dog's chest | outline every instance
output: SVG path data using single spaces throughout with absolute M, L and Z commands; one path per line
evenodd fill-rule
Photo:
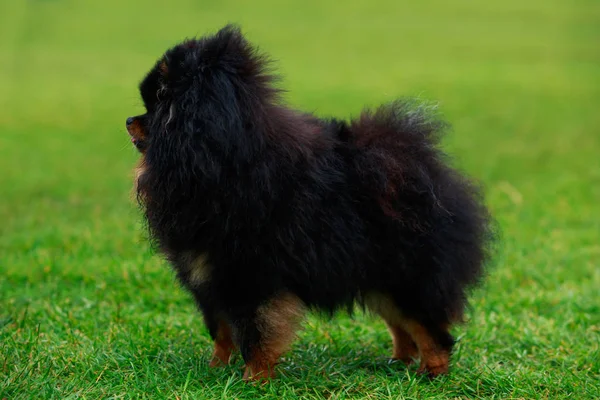
M 184 268 L 187 282 L 191 287 L 196 287 L 200 286 L 209 282 L 211 273 L 211 268 L 207 261 L 207 254 L 194 255 L 190 254 L 187 255 Z

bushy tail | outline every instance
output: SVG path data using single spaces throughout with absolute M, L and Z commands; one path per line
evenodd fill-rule
M 348 141 L 355 149 L 354 166 L 360 180 L 366 187 L 368 191 L 378 197 L 386 214 L 400 218 L 401 213 L 407 214 L 407 209 L 402 210 L 404 204 L 398 202 L 405 195 L 411 193 L 415 195 L 428 191 L 435 198 L 436 172 L 431 169 L 439 169 L 444 165 L 446 156 L 437 146 L 447 125 L 437 114 L 437 106 L 423 103 L 413 99 L 400 99 L 381 106 L 375 110 L 365 110 L 356 120 L 351 121 Z
M 374 110 L 365 109 L 357 120 L 352 121 L 351 126 L 352 131 L 356 132 L 356 138 L 364 144 L 381 144 L 392 141 L 397 144 L 397 140 L 402 139 L 404 145 L 418 145 L 427 142 L 431 144 L 437 143 L 445 130 L 449 125 L 439 117 L 437 104 L 428 103 L 412 98 L 402 98 L 382 105 Z

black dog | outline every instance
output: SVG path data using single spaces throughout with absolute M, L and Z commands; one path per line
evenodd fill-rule
M 453 323 L 461 322 L 468 289 L 481 280 L 490 242 L 490 220 L 476 188 L 469 180 L 447 165 L 437 145 L 443 124 L 428 115 L 427 108 L 405 101 L 392 102 L 351 121 L 323 120 L 282 106 L 264 57 L 256 52 L 235 27 L 227 26 L 214 35 L 181 43 L 166 52 L 141 83 L 140 91 L 148 113 L 127 120 L 128 131 L 142 155 L 136 180 L 137 193 L 154 243 L 169 260 L 183 285 L 193 294 L 216 346 L 211 366 L 228 362 L 232 351 L 239 347 L 246 364 L 245 378 L 273 377 L 273 366 L 292 341 L 304 311 L 312 308 L 332 313 L 359 303 L 384 318 L 393 337 L 393 358 L 408 362 L 420 355 L 420 371 L 433 375 L 446 373 L 454 341 L 448 330 Z

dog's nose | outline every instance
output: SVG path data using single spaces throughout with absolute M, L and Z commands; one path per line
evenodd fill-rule
M 128 118 L 127 118 L 126 122 L 126 126 L 127 126 L 131 125 L 134 121 L 135 118 L 134 117 L 130 117 Z

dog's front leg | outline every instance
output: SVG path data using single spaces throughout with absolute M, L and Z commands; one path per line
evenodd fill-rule
M 296 296 L 288 294 L 274 296 L 274 297 L 260 304 L 257 308 L 247 315 L 242 315 L 232 319 L 232 326 L 235 340 L 239 347 L 246 365 L 243 380 L 261 380 L 271 378 L 275 376 L 274 368 L 282 354 L 289 349 L 304 314 L 304 305 Z

